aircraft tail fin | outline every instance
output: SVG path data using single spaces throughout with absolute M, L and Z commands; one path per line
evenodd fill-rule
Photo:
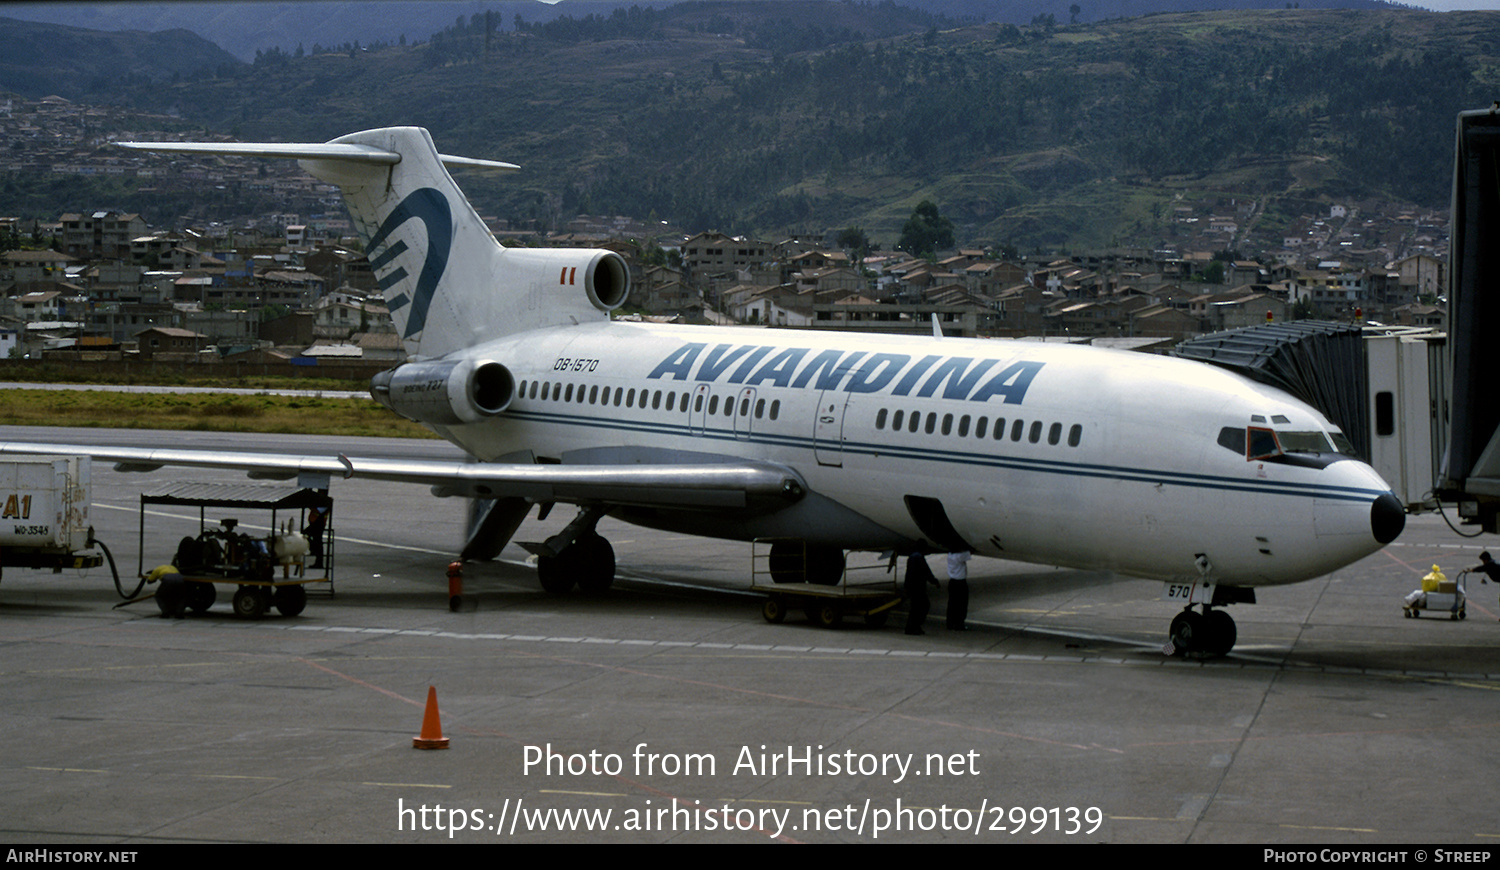
M 516 331 L 603 317 L 624 301 L 629 289 L 628 270 L 619 255 L 603 250 L 535 250 L 502 248 L 447 171 L 447 167 L 515 170 L 512 163 L 439 155 L 426 129 L 394 126 L 351 134 L 323 144 L 236 143 L 120 143 L 143 150 L 297 159 L 306 172 L 340 187 L 398 332 L 412 358 L 433 359 Z

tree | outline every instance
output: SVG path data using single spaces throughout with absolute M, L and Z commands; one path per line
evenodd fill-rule
M 908 221 L 904 224 L 897 247 L 916 257 L 925 257 L 934 255 L 936 251 L 954 247 L 954 229 L 952 221 L 941 216 L 937 205 L 929 200 L 924 200 L 917 205 Z
M 870 249 L 870 243 L 867 235 L 861 227 L 855 226 L 848 226 L 837 235 L 836 242 L 840 248 L 850 251 L 856 269 L 862 268 L 863 258 Z

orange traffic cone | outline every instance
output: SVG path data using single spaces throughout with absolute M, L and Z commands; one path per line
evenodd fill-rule
M 443 736 L 441 727 L 435 687 L 430 686 L 420 735 L 413 738 L 413 747 L 420 749 L 449 749 L 449 739 Z

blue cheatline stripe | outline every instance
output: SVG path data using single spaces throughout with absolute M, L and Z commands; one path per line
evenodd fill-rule
M 755 431 L 747 433 L 705 427 L 701 431 L 687 422 L 676 424 L 512 409 L 503 416 L 516 420 L 608 431 L 691 437 L 715 441 L 746 442 L 808 450 L 818 447 L 858 455 L 900 458 L 982 468 L 1171 485 L 1231 492 L 1251 492 L 1297 497 L 1314 497 L 1340 501 L 1365 502 L 1384 494 L 1385 490 L 1311 483 L 1256 481 L 1206 474 L 1133 468 L 1122 466 L 998 456 L 951 450 L 941 450 L 880 443 L 819 441 L 812 438 Z M 684 412 L 668 412 L 678 416 Z

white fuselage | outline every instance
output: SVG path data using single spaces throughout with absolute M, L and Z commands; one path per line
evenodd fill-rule
M 1380 549 L 1371 531 L 1371 503 L 1390 489 L 1366 463 L 1325 455 L 1321 462 L 1249 461 L 1227 431 L 1256 427 L 1283 433 L 1330 433 L 1326 418 L 1285 393 L 1207 364 L 1151 355 L 1021 341 L 895 337 L 847 333 L 598 323 L 528 331 L 471 348 L 464 357 L 501 361 L 514 376 L 518 391 L 508 410 L 490 421 L 439 428 L 439 432 L 486 462 L 529 452 L 540 461 L 649 462 L 668 457 L 739 458 L 778 462 L 800 473 L 810 490 L 866 518 L 897 540 L 934 540 L 913 515 L 913 499 L 940 512 L 966 545 L 984 555 L 1169 580 L 1199 579 L 1202 556 L 1219 584 L 1250 586 L 1294 582 L 1325 574 Z M 754 532 L 725 521 L 712 532 L 726 538 L 752 537 Z M 882 546 L 881 541 L 831 541 L 849 547 Z

